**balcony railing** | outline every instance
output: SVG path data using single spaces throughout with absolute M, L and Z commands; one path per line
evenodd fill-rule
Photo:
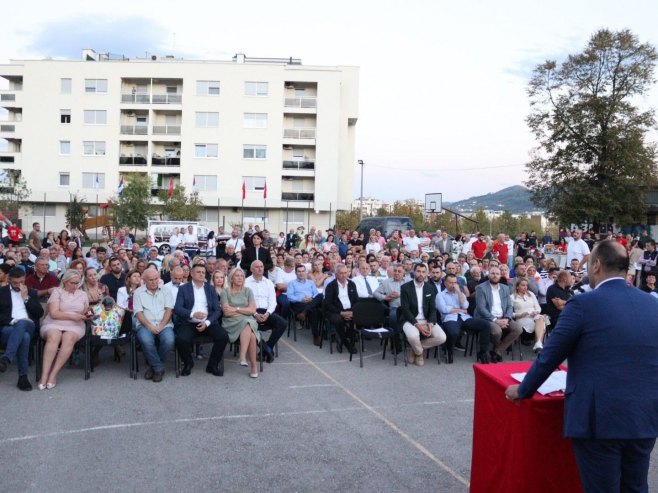
M 284 133 L 283 138 L 299 139 L 315 139 L 316 132 L 316 128 L 291 128 L 289 129 L 284 129 Z
M 134 135 L 148 135 L 148 127 L 144 125 L 121 125 L 120 130 L 121 134 Z
M 165 94 L 153 94 L 152 99 L 152 104 L 182 104 L 182 94 L 171 94 L 167 93 Z
M 153 197 L 157 197 L 158 193 L 162 191 L 167 192 L 169 189 L 168 183 L 166 186 L 152 186 L 151 191 L 152 198 Z M 174 184 L 174 188 L 178 188 L 180 184 L 175 182 Z
M 158 166 L 180 166 L 180 157 L 169 157 L 153 156 L 151 164 Z
M 165 125 L 163 126 L 153 126 L 152 134 L 156 135 L 181 135 L 181 126 L 175 125 Z
M 15 163 L 15 156 L 9 155 L 1 155 L 0 153 L 0 163 Z
M 283 169 L 294 170 L 314 170 L 314 161 L 299 161 L 295 160 L 289 161 L 283 160 Z
M 16 129 L 16 127 L 15 125 L 3 124 L 1 125 L 0 126 L 0 133 L 14 133 Z
M 126 94 L 121 94 L 121 102 L 124 103 L 146 104 L 150 104 L 150 95 L 143 93 L 137 93 L 133 94 L 130 93 Z
M 144 166 L 148 165 L 147 164 L 147 160 L 145 156 L 141 155 L 122 155 L 119 159 L 119 165 Z
M 281 201 L 314 201 L 314 193 L 300 192 L 282 192 L 281 197 Z
M 317 102 L 317 98 L 301 97 L 296 97 L 294 98 L 285 98 L 284 103 L 284 107 L 295 108 L 316 108 Z

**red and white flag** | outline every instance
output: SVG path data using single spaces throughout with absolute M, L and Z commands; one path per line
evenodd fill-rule
M 167 194 L 168 197 L 172 197 L 174 189 L 174 183 L 172 175 L 171 177 L 170 175 L 169 186 Z
M 246 197 L 246 184 L 243 180 L 242 189 L 242 200 L 244 201 Z

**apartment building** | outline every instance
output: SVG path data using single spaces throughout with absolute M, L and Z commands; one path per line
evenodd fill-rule
M 300 226 L 328 227 L 334 222 L 336 210 L 349 209 L 352 198 L 356 120 L 358 116 L 358 67 L 341 66 L 304 66 L 299 59 L 250 58 L 238 53 L 231 61 L 197 61 L 155 56 L 141 59 L 107 56 L 85 49 L 80 60 L 13 60 L 0 68 L 0 182 L 11 173 L 21 173 L 32 193 L 20 213 L 24 226 L 36 221 L 45 222 L 42 228 L 55 230 L 64 227 L 66 205 L 75 192 L 90 205 L 90 214 L 94 214 L 96 201 L 103 203 L 116 196 L 122 179 L 124 184 L 137 174 L 151 176 L 154 204 L 159 190 L 184 185 L 187 191 L 197 190 L 204 206 L 200 220 L 212 229 L 243 223 L 260 223 L 274 232 Z

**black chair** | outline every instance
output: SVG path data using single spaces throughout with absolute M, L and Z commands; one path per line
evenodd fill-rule
M 394 335 L 393 329 L 385 326 L 387 308 L 377 300 L 364 300 L 354 304 L 352 308 L 352 315 L 356 334 L 357 332 L 360 362 L 360 367 L 363 368 L 363 361 L 364 339 L 369 339 L 376 338 L 384 340 L 384 346 L 381 359 L 385 359 L 386 348 L 387 344 Z M 394 364 L 397 365 L 397 355 L 393 350 L 394 360 Z M 350 354 L 350 362 L 352 359 L 352 354 Z

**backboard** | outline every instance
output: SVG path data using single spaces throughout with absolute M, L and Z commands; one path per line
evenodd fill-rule
M 442 213 L 442 193 L 432 193 L 425 195 L 425 212 L 428 213 L 438 213 L 438 214 Z

